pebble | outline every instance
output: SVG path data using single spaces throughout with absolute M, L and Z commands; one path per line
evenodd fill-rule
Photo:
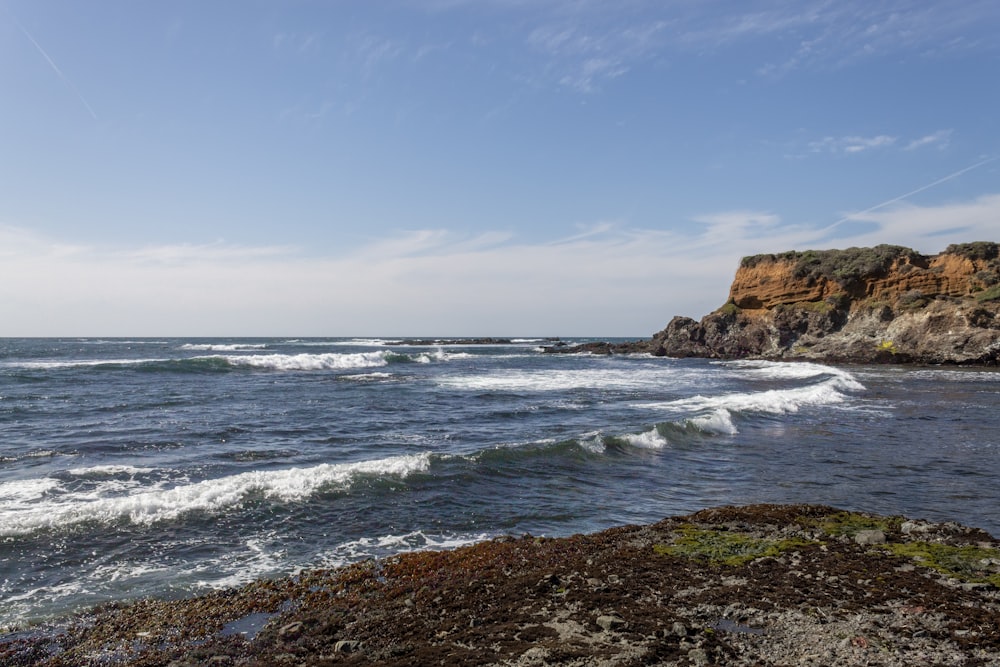
M 856 534 L 854 539 L 857 544 L 862 545 L 873 545 L 886 543 L 886 535 L 880 530 L 864 530 L 860 531 Z
M 678 621 L 674 623 L 671 628 L 671 632 L 674 636 L 683 637 L 687 636 L 688 629 L 683 623 Z
M 700 648 L 696 648 L 689 651 L 687 655 L 688 659 L 695 665 L 698 667 L 702 667 L 709 664 L 708 656 L 705 650 Z
M 625 621 L 617 615 L 601 615 L 596 620 L 597 625 L 606 631 L 610 631 L 613 629 L 624 625 Z
M 289 640 L 297 638 L 301 633 L 303 625 L 302 622 L 295 622 L 289 623 L 281 627 L 278 631 L 278 635 L 283 639 Z
M 355 640 L 340 640 L 333 646 L 336 653 L 354 653 L 360 648 L 360 642 Z

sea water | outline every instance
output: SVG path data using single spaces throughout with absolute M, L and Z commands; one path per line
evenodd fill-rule
M 1000 373 L 983 369 L 831 366 L 806 363 L 682 360 L 634 355 L 541 354 L 542 340 L 522 339 L 495 345 L 408 345 L 388 339 L 1 339 L 0 344 L 0 630 L 38 621 L 104 602 L 146 596 L 179 597 L 317 566 L 329 567 L 414 549 L 449 548 L 505 534 L 566 535 L 627 523 L 645 523 L 723 503 L 804 502 L 970 524 L 1000 535 Z

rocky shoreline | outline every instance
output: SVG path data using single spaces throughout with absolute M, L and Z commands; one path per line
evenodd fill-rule
M 757 505 L 715 508 L 645 526 L 628 526 L 564 538 L 506 537 L 444 552 L 415 552 L 332 570 L 315 570 L 184 600 L 145 600 L 110 604 L 63 622 L 0 635 L 0 663 L 6 666 L 133 665 L 145 666 L 252 665 L 610 665 L 1000 665 L 1000 541 L 973 527 L 851 512 L 813 505 Z
M 908 248 L 887 245 L 839 250 L 792 252 L 746 257 L 741 261 L 725 304 L 699 321 L 679 315 L 649 340 L 626 343 L 593 343 L 577 346 L 547 346 L 546 353 L 586 352 L 594 354 L 648 353 L 657 356 L 731 359 L 808 360 L 830 363 L 894 363 L 996 366 L 1000 360 L 1000 245 L 991 241 L 952 245 L 939 255 L 925 256 Z

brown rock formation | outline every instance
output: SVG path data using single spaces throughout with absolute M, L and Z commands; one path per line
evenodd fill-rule
M 907 248 L 886 245 L 842 250 L 792 252 L 743 258 L 735 277 L 727 303 L 700 321 L 676 317 L 644 347 L 653 354 L 680 357 L 804 359 L 831 361 L 996 364 L 1000 353 L 1000 246 L 992 241 L 949 246 L 942 254 L 927 257 Z

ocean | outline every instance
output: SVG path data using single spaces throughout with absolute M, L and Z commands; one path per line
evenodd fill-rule
M 46 620 L 104 602 L 145 596 L 180 597 L 312 567 L 329 567 L 410 550 L 448 548 L 507 534 L 561 536 L 661 518 L 723 504 L 800 502 L 969 524 L 1000 536 L 1000 372 L 981 369 L 857 366 L 540 353 L 543 340 L 526 338 L 500 344 L 407 345 L 387 339 L 0 339 L 0 630 Z

